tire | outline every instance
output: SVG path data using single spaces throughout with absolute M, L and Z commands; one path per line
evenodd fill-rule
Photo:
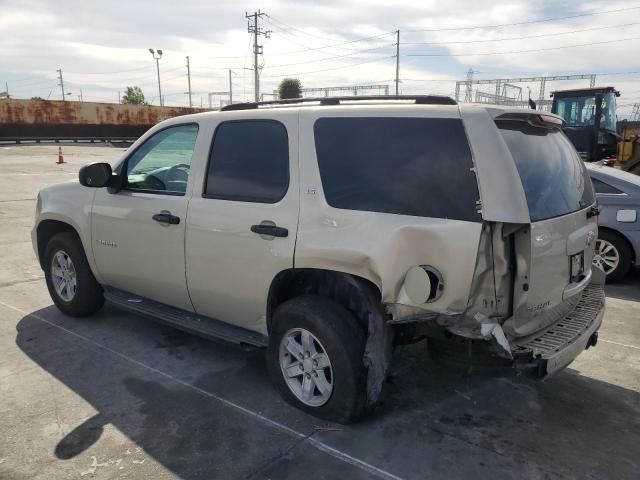
M 102 287 L 96 280 L 89 266 L 82 246 L 76 235 L 70 232 L 61 232 L 52 237 L 47 244 L 44 255 L 44 269 L 46 282 L 51 298 L 60 311 L 68 315 L 76 317 L 81 317 L 90 315 L 101 309 L 105 301 Z M 60 278 L 66 274 L 66 279 L 75 278 L 75 290 L 67 280 Z M 70 266 L 67 262 L 65 273 L 60 268 L 67 258 L 71 261 Z M 60 287 L 61 283 L 70 286 L 59 291 L 56 286 Z
M 323 419 L 344 424 L 360 420 L 366 412 L 366 383 L 367 373 L 363 361 L 366 338 L 365 334 L 352 314 L 340 305 L 322 296 L 309 295 L 292 299 L 279 306 L 275 312 L 269 346 L 267 350 L 267 366 L 271 379 L 287 402 L 310 414 Z M 311 333 L 311 356 L 307 358 L 305 351 L 303 362 L 290 353 L 296 349 L 286 348 L 289 339 L 301 339 L 296 347 L 305 345 L 302 339 L 303 330 Z M 321 358 L 322 350 L 327 355 L 330 367 L 324 367 L 326 360 L 314 370 L 308 359 Z M 295 375 L 287 381 L 281 361 L 285 363 L 290 361 L 289 369 L 300 368 L 300 374 L 290 370 Z M 302 400 L 305 377 L 310 384 L 311 397 Z M 328 382 L 331 387 L 330 395 L 326 394 Z M 321 385 L 325 389 L 325 394 L 320 390 Z M 321 378 L 329 381 L 324 383 Z
M 600 230 L 598 241 L 596 245 L 596 252 L 594 256 L 594 265 L 599 266 L 606 272 L 606 283 L 613 283 L 621 281 L 628 273 L 632 265 L 632 251 L 627 241 L 620 235 L 608 230 Z M 614 268 L 607 270 L 607 267 L 610 268 L 611 258 L 609 258 L 609 264 L 605 263 L 606 259 L 598 255 L 604 251 L 617 256 L 618 261 Z M 603 250 L 610 245 L 614 250 Z

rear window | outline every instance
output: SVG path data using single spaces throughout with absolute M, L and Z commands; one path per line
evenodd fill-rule
M 316 151 L 324 194 L 329 205 L 336 208 L 426 217 L 445 218 L 478 222 L 482 220 L 476 209 L 476 203 L 479 198 L 470 150 L 461 120 L 456 119 L 406 118 L 323 118 L 316 121 L 314 128 Z
M 535 127 L 524 121 L 508 120 L 497 120 L 496 123 L 514 159 L 524 190 L 532 222 L 559 216 L 579 210 L 593 204 L 595 200 L 592 185 L 585 167 L 573 146 L 564 133 L 558 130 Z

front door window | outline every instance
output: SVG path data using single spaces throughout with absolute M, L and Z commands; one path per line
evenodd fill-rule
M 167 128 L 150 137 L 143 145 L 136 150 L 127 163 L 127 176 L 126 189 L 130 190 L 179 195 L 185 193 L 190 169 L 190 165 L 199 127 L 194 124 L 176 126 Z

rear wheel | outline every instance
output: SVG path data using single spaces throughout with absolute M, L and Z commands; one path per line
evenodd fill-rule
M 80 242 L 74 234 L 69 232 L 61 232 L 51 238 L 46 247 L 44 256 L 45 274 L 46 283 L 51 297 L 58 308 L 65 314 L 78 317 L 90 315 L 99 310 L 104 305 L 104 297 L 102 288 L 93 275 L 88 264 L 84 251 Z
M 268 369 L 272 380 L 289 403 L 317 417 L 341 423 L 347 423 L 360 419 L 365 412 L 366 398 L 366 369 L 363 363 L 363 358 L 366 336 L 351 313 L 336 303 L 324 297 L 311 295 L 295 298 L 284 303 L 276 309 L 267 356 Z
M 593 264 L 604 271 L 606 275 L 606 280 L 611 283 L 620 281 L 624 278 L 631 268 L 631 250 L 626 240 L 617 234 L 606 230 L 601 230 L 596 244 L 593 261 Z

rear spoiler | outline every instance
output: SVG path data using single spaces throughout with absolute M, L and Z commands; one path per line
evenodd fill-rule
M 535 127 L 540 127 L 548 129 L 562 129 L 565 124 L 564 120 L 560 117 L 554 114 L 526 112 L 520 113 L 508 112 L 510 113 L 505 113 L 498 116 L 493 119 L 497 122 L 502 121 L 519 121 L 526 122 Z

